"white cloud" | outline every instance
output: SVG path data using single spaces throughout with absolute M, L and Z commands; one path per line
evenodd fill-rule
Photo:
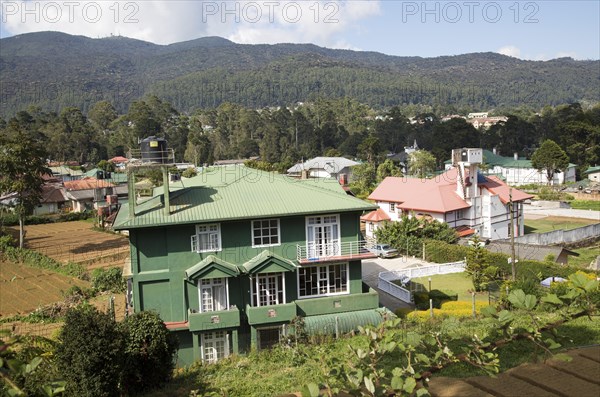
M 355 30 L 362 20 L 378 14 L 380 10 L 380 0 L 276 1 L 202 1 L 184 0 L 166 1 L 162 0 L 140 1 L 117 0 L 113 1 L 65 1 L 47 2 L 36 0 L 21 1 L 1 1 L 2 30 L 13 35 L 31 32 L 51 30 L 92 37 L 104 37 L 112 35 L 121 35 L 162 44 L 183 41 L 209 35 L 216 35 L 226 37 L 236 42 L 247 43 L 309 42 L 325 46 L 349 48 L 344 38 L 348 31 Z
M 520 58 L 521 53 L 520 49 L 515 46 L 511 45 L 507 45 L 507 46 L 502 47 L 496 51 L 497 53 L 517 58 Z

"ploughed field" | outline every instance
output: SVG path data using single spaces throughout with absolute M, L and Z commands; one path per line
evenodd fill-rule
M 25 247 L 39 252 L 60 262 L 65 263 L 69 262 L 80 263 L 91 269 L 100 267 L 104 268 L 117 266 L 121 267 L 125 259 L 129 254 L 129 243 L 126 237 L 115 234 L 96 231 L 92 229 L 93 225 L 89 222 L 75 221 L 69 222 L 25 226 L 26 234 Z M 12 227 L 13 234 L 18 238 L 18 227 Z
M 73 286 L 86 287 L 90 286 L 88 282 L 59 274 L 46 270 L 34 268 L 9 262 L 0 262 L 0 318 L 11 315 L 28 313 L 33 311 L 42 306 L 59 301 L 63 299 L 63 293 Z

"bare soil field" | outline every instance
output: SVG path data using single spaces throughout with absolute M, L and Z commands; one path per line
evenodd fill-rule
M 47 270 L 38 269 L 8 262 L 0 262 L 0 318 L 11 315 L 28 313 L 33 311 L 42 306 L 63 300 L 63 293 L 73 286 L 85 287 L 89 287 L 89 283 L 85 281 L 58 274 Z
M 129 246 L 128 239 L 124 236 L 92 230 L 93 225 L 87 222 L 76 221 L 60 223 L 25 226 L 26 234 L 25 247 L 37 251 L 62 263 L 72 262 L 84 264 L 89 268 L 122 266 L 124 260 L 129 254 Z M 12 227 L 11 229 L 15 235 L 18 235 L 18 227 Z

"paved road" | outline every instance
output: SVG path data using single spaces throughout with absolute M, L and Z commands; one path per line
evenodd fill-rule
M 380 304 L 392 311 L 402 308 L 413 307 L 413 306 L 398 299 L 387 293 L 382 291 L 377 288 L 378 280 L 378 276 L 380 272 L 390 271 L 422 266 L 431 265 L 432 263 L 425 262 L 419 259 L 410 257 L 398 257 L 386 259 L 379 258 L 368 260 L 363 260 L 362 265 L 362 278 L 364 282 L 379 293 Z
M 600 211 L 586 210 L 573 209 L 557 208 L 546 209 L 529 205 L 524 205 L 524 212 L 526 219 L 528 215 L 547 216 L 558 216 L 565 217 L 582 218 L 595 220 L 600 222 Z

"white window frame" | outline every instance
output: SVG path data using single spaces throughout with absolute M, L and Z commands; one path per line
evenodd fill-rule
M 281 290 L 277 289 L 275 296 L 276 303 L 264 305 L 265 306 L 269 306 L 282 304 L 286 303 L 285 273 L 285 272 L 278 272 L 274 273 L 261 273 L 254 275 L 250 277 L 251 297 L 251 307 L 261 307 L 260 298 L 259 282 L 269 277 L 277 277 L 281 276 Z M 279 292 L 282 292 L 282 300 L 283 301 L 279 302 Z M 256 294 L 256 305 L 254 304 L 255 298 L 255 292 Z
M 191 236 L 191 250 L 198 253 L 209 252 L 218 252 L 222 251 L 221 230 L 219 223 L 215 223 L 211 224 L 206 224 L 196 225 L 196 233 Z M 218 246 L 216 250 L 211 248 L 215 248 L 211 246 L 210 249 L 206 249 L 204 250 L 200 249 L 200 235 L 205 234 L 209 235 L 216 232 L 217 236 L 217 242 Z M 205 228 L 209 229 L 212 227 L 216 227 L 216 231 L 206 230 L 208 231 L 200 231 L 201 228 Z
M 350 293 L 350 279 L 349 262 L 337 262 L 339 263 L 319 264 L 320 265 L 303 266 L 297 270 L 297 293 L 298 299 L 306 299 L 322 297 L 328 296 L 347 295 Z M 316 295 L 301 295 L 301 291 L 300 274 L 303 269 L 308 269 L 311 268 L 317 268 L 317 283 L 324 279 L 320 278 L 321 268 L 326 268 L 327 292 L 323 293 L 320 292 Z M 339 292 L 330 292 L 332 287 L 332 283 L 329 277 L 330 271 L 330 267 L 335 266 L 341 266 L 345 266 L 346 279 L 345 280 L 345 291 Z
M 274 218 L 276 219 L 270 218 L 272 219 L 263 219 L 253 220 L 251 223 L 251 227 L 252 247 L 254 248 L 267 247 L 276 246 L 280 246 L 281 244 L 281 238 L 280 219 L 278 218 Z M 265 244 L 255 245 L 255 234 L 254 236 L 255 230 L 255 222 L 262 222 L 265 221 L 276 221 L 277 223 L 277 237 L 278 243 L 272 244 Z M 271 229 L 270 225 L 267 229 Z M 261 236 L 261 240 L 263 237 L 265 236 Z M 264 230 L 262 227 L 260 228 Z
M 197 285 L 198 283 L 199 305 L 199 309 L 200 313 L 227 310 L 229 309 L 229 298 L 228 277 L 221 277 L 223 278 L 203 279 L 199 279 Z M 214 303 L 215 299 L 214 288 L 215 286 L 224 285 L 225 289 L 225 302 L 222 306 L 223 308 L 215 311 L 215 307 Z M 210 288 L 213 310 L 204 310 L 202 301 L 203 297 L 203 290 Z M 221 280 L 223 284 L 216 284 L 214 280 Z M 203 282 L 208 284 L 203 285 Z
M 396 204 L 395 202 L 390 202 L 389 204 L 390 212 L 393 213 L 395 212 L 395 208 Z
M 323 215 L 306 216 L 305 221 L 306 251 L 309 257 L 324 257 L 339 256 L 341 253 L 341 231 L 340 218 L 339 214 L 327 214 Z M 316 242 L 309 239 L 311 233 L 309 232 L 310 228 L 315 226 L 331 226 L 332 240 L 327 246 L 323 247 L 323 245 L 320 241 Z M 318 222 L 311 222 L 311 220 L 318 220 Z M 335 222 L 330 222 L 332 218 Z M 327 222 L 324 221 L 328 218 Z
M 225 331 L 214 331 L 212 332 L 205 332 L 201 333 L 200 347 L 201 357 L 204 362 L 209 363 L 217 363 L 220 359 L 228 357 L 230 355 L 229 338 L 229 332 Z M 218 341 L 224 341 L 224 347 L 222 357 L 218 357 L 218 351 L 214 344 Z M 205 348 L 212 348 L 215 358 L 211 359 L 206 358 Z M 207 346 L 207 344 L 213 344 L 213 346 Z M 223 334 L 223 336 L 216 336 L 219 334 Z M 209 334 L 212 337 L 208 338 Z

